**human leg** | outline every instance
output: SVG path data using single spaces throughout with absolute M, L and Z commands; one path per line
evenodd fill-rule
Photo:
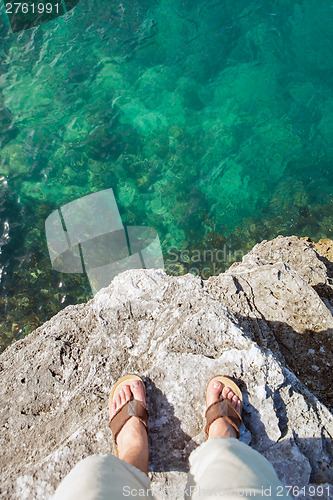
M 137 468 L 146 474 L 148 473 L 148 438 L 146 429 L 142 422 L 137 417 L 132 416 L 125 424 L 114 438 L 118 448 L 118 457 Z M 131 381 L 127 385 L 126 380 L 120 386 L 111 399 L 109 408 L 110 418 L 110 422 L 114 418 L 121 408 L 132 399 L 140 402 L 146 407 L 146 399 L 144 387 L 142 381 L 136 379 Z
M 148 477 L 148 443 L 146 426 L 141 420 L 145 420 L 146 402 L 145 388 L 140 378 L 135 376 L 137 378 L 117 382 L 121 382 L 115 391 L 111 393 L 109 408 L 111 426 L 116 432 L 113 437 L 118 457 L 111 455 L 93 455 L 79 462 L 60 484 L 55 493 L 54 500 L 119 500 L 127 496 L 138 496 L 142 498 L 153 498 Z M 139 407 L 139 417 L 135 416 Z
M 147 475 L 133 466 L 118 458 L 111 454 L 107 455 L 92 455 L 80 461 L 63 480 L 59 485 L 52 500 L 123 500 L 125 497 L 136 496 L 140 498 L 153 498 L 150 488 L 150 481 Z
M 217 417 L 209 427 L 209 435 L 207 441 L 192 453 L 190 460 L 190 470 L 185 494 L 195 500 L 222 498 L 226 500 L 243 496 L 276 498 L 279 492 L 284 498 L 282 486 L 271 464 L 259 453 L 236 439 L 238 432 L 230 422 L 230 418 L 223 418 Z M 214 379 L 209 382 L 207 389 L 206 398 L 207 409 L 221 399 L 227 399 L 238 414 L 241 410 L 241 402 L 237 395 L 227 386 Z M 238 421 L 236 415 L 234 421 Z

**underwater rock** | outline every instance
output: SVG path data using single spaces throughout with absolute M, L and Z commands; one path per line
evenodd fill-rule
M 124 373 L 137 372 L 145 376 L 150 412 L 150 474 L 155 492 L 165 492 L 167 498 L 174 498 L 172 490 L 185 487 L 188 457 L 191 451 L 205 439 L 203 428 L 206 383 L 215 372 L 229 374 L 239 379 L 244 396 L 244 407 L 241 439 L 265 455 L 285 484 L 300 486 L 333 484 L 330 443 L 333 433 L 333 419 L 328 409 L 314 394 L 329 403 L 329 395 L 321 390 L 328 385 L 323 367 L 328 359 L 328 338 L 333 326 L 329 300 L 321 294 L 321 287 L 331 288 L 325 263 L 309 243 L 294 237 L 281 237 L 259 244 L 237 265 L 233 265 L 226 273 L 205 281 L 191 275 L 172 277 L 159 270 L 131 270 L 119 275 L 86 304 L 67 307 L 31 334 L 7 348 L 0 357 L 1 403 L 0 411 L 3 476 L 1 499 L 49 498 L 60 481 L 80 459 L 95 453 L 110 453 L 112 449 L 107 410 L 110 387 Z M 310 377 L 310 358 L 318 365 Z M 300 381 L 307 377 L 313 393 Z
M 19 128 L 15 125 L 12 124 L 13 120 L 13 115 L 2 103 L 2 107 L 0 109 L 0 146 L 2 147 L 5 145 L 17 136 L 19 132 Z

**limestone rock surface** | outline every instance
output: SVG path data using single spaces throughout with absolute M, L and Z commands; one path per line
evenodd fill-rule
M 0 419 L 2 428 L 0 437 L 2 478 L 0 499 L 50 499 L 56 486 L 79 460 L 91 454 L 113 452 L 108 424 L 108 399 L 111 385 L 123 374 L 133 372 L 142 374 L 146 380 L 150 418 L 150 473 L 153 487 L 159 497 L 174 499 L 183 497 L 189 453 L 204 440 L 203 423 L 205 386 L 210 377 L 219 372 L 237 378 L 244 395 L 244 406 L 241 439 L 265 455 L 273 465 L 284 484 L 301 487 L 324 486 L 333 493 L 332 442 L 333 430 L 331 373 L 332 369 L 333 291 L 330 261 L 310 244 L 295 237 L 279 237 L 272 241 L 259 244 L 239 263 L 220 276 L 205 281 L 191 275 L 172 277 L 159 270 L 131 270 L 117 276 L 108 288 L 103 289 L 87 304 L 68 307 L 24 339 L 7 348 L 0 358 Z M 308 493 L 304 498 L 321 498 Z

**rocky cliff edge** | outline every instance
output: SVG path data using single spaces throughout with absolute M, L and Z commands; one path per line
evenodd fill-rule
M 186 479 L 188 456 L 203 440 L 204 392 L 208 379 L 217 372 L 237 377 L 244 394 L 244 406 L 241 439 L 266 456 L 286 485 L 305 487 L 305 498 L 327 498 L 328 487 L 333 495 L 332 442 L 333 431 L 332 404 L 332 362 L 333 302 L 332 241 L 316 247 L 310 240 L 293 237 L 279 237 L 272 241 L 261 243 L 225 273 L 205 281 L 191 275 L 172 277 L 160 270 L 131 270 L 116 277 L 108 288 L 102 290 L 87 304 L 68 307 L 24 339 L 7 348 L 0 357 L 2 481 L 0 499 L 46 499 L 51 497 L 58 483 L 80 459 L 95 453 L 110 453 L 112 449 L 107 410 L 110 387 L 122 375 L 129 372 L 141 373 L 146 380 L 150 413 L 150 474 L 154 490 L 163 498 L 181 498 Z M 327 487 L 321 497 L 319 486 Z

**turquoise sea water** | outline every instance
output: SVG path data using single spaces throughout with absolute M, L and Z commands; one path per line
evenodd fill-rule
M 208 275 L 223 270 L 257 242 L 280 234 L 306 236 L 316 239 L 332 236 L 333 202 L 333 3 L 324 0 L 202 1 L 169 0 L 119 1 L 82 0 L 70 13 L 35 28 L 18 33 L 11 33 L 3 4 L 1 8 L 0 97 L 0 282 L 1 347 L 25 335 L 66 305 L 91 298 L 88 281 L 84 276 L 58 273 L 52 269 L 47 249 L 44 225 L 46 217 L 57 207 L 91 193 L 112 187 L 124 224 L 150 226 L 158 230 L 167 271 L 176 274 L 187 270 Z M 222 249 L 224 258 L 215 263 L 204 251 Z

